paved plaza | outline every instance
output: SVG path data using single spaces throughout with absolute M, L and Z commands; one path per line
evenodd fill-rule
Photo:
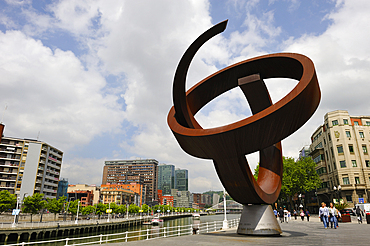
M 370 241 L 370 224 L 366 224 L 366 220 L 363 224 L 359 224 L 354 221 L 355 217 L 352 217 L 352 223 L 339 223 L 338 229 L 324 228 L 318 217 L 313 216 L 310 222 L 303 221 L 299 218 L 296 220 L 292 220 L 287 223 L 280 223 L 283 232 L 281 236 L 273 237 L 245 236 L 236 234 L 236 228 L 218 232 L 196 235 L 167 238 L 129 242 L 128 245 L 169 245 L 173 246 L 184 245 L 188 246 L 199 245 L 204 245 L 208 246 L 217 245 L 222 245 L 226 246 L 233 245 L 237 246 L 242 245 L 369 245 Z M 125 245 L 125 243 L 113 243 L 109 246 Z

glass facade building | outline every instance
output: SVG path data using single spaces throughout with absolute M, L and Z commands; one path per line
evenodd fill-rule
M 179 191 L 187 191 L 188 189 L 188 170 L 176 168 L 175 171 L 175 189 L 177 189 Z
M 167 195 L 171 194 L 171 189 L 174 189 L 175 185 L 175 166 L 173 165 L 160 164 L 158 167 L 158 189 L 161 190 L 163 195 Z

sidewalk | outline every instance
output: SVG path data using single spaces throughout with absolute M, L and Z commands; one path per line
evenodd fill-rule
M 336 245 L 368 245 L 370 240 L 369 231 L 370 233 L 370 224 L 359 224 L 355 221 L 351 223 L 339 223 L 338 229 L 333 229 L 329 228 L 325 230 L 322 224 L 317 216 L 312 216 L 309 222 L 297 218 L 297 220 L 292 220 L 287 223 L 282 223 L 280 224 L 283 231 L 282 235 L 277 237 L 265 237 L 238 235 L 235 228 L 224 231 L 212 233 L 196 235 L 157 239 L 132 242 L 127 243 L 130 245 L 144 245 L 148 246 L 155 245 L 168 245 L 175 246 L 184 245 L 188 246 L 201 245 L 213 246 L 214 245 L 232 246 L 251 245 Z M 125 245 L 125 243 L 111 243 L 109 246 Z

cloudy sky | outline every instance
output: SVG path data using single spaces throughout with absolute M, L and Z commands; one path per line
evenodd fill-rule
M 228 25 L 225 31 L 205 44 L 198 52 L 190 67 L 187 83 L 187 89 L 207 76 L 233 63 L 264 54 L 282 52 L 297 52 L 310 57 L 315 65 L 322 93 L 322 100 L 314 116 L 299 130 L 283 141 L 283 155 L 297 158 L 299 149 L 309 144 L 311 134 L 323 121 L 324 114 L 337 109 L 348 110 L 351 115 L 370 115 L 369 93 L 370 63 L 370 1 L 313 0 L 309 1 L 290 0 L 250 1 L 160 0 L 117 1 L 113 0 L 63 0 L 57 1 L 37 0 L 0 0 L 0 110 L 5 126 L 5 136 L 40 139 L 64 151 L 62 174 L 71 183 L 101 184 L 104 160 L 123 159 L 151 158 L 189 170 L 189 189 L 193 192 L 220 190 L 221 186 L 211 161 L 194 158 L 183 152 L 170 131 L 166 121 L 167 114 L 172 104 L 172 83 L 176 66 L 187 47 L 202 33 L 215 24 L 228 19 Z M 233 89 L 209 103 L 195 116 L 203 128 L 220 126 L 234 122 L 251 115 L 249 107 L 240 89 Z M 289 92 L 298 82 L 290 80 L 266 80 L 273 102 L 277 102 Z M 258 154 L 252 154 L 247 157 L 253 171 L 258 161 Z

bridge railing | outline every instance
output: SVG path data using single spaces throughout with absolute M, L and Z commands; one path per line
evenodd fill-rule
M 62 242 L 62 244 L 57 244 L 66 246 L 71 245 L 77 246 L 80 245 L 86 245 L 107 243 L 118 242 L 125 242 L 143 240 L 151 240 L 161 238 L 172 237 L 196 234 L 212 232 L 216 231 L 221 230 L 223 225 L 223 221 L 212 221 L 214 222 L 209 222 L 179 226 L 165 227 L 155 227 L 149 228 L 145 230 L 133 231 L 128 231 L 120 233 L 108 234 L 84 237 L 73 238 L 69 238 L 54 240 L 43 241 L 29 242 L 25 242 L 14 244 L 9 244 L 6 246 L 17 246 L 40 245 L 53 243 Z M 239 219 L 234 219 L 232 220 L 228 220 L 228 224 L 229 228 L 237 227 Z

